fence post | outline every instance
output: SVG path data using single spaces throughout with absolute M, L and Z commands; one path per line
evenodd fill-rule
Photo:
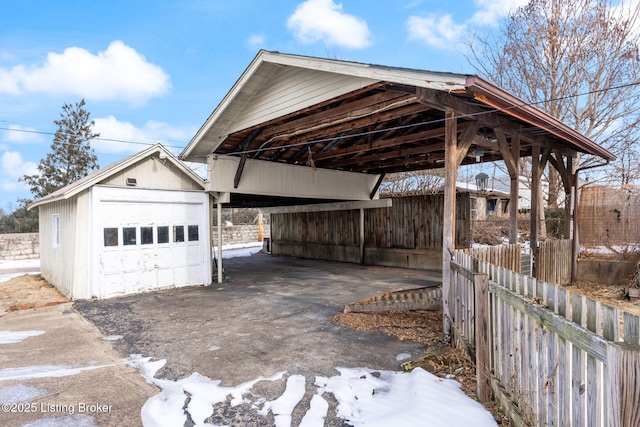
M 638 385 L 640 381 L 640 346 L 634 344 L 614 342 L 608 342 L 607 349 L 608 390 L 606 391 L 608 398 L 608 426 L 615 427 L 636 426 L 640 425 L 640 389 Z
M 489 283 L 487 274 L 474 274 L 475 323 L 475 341 L 476 365 L 477 387 L 477 393 L 479 401 L 489 401 L 491 397 L 490 375 L 489 368 L 490 347 L 489 338 L 489 323 L 490 319 L 489 306 Z

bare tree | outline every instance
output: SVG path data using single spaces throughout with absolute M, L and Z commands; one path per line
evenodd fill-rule
M 640 122 L 640 90 L 637 83 L 640 73 L 640 34 L 638 30 L 640 5 L 622 4 L 615 7 L 610 1 L 576 0 L 531 0 L 529 4 L 512 12 L 498 32 L 485 37 L 477 37 L 469 43 L 474 46 L 468 58 L 477 71 L 526 101 L 564 122 L 617 155 L 621 159 L 607 170 L 611 182 L 626 184 L 639 178 L 637 163 L 629 160 L 638 158 L 638 133 Z M 549 168 L 549 206 L 556 206 L 560 184 L 557 173 Z M 576 164 L 585 165 L 597 160 L 586 156 L 576 160 Z
M 432 194 L 438 191 L 439 186 L 442 184 L 443 170 L 437 168 L 436 170 L 403 172 L 391 174 L 385 177 L 380 187 L 380 194 L 383 196 L 402 196 L 417 195 Z

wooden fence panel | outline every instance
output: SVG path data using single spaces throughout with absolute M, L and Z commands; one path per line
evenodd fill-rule
M 640 419 L 640 409 L 615 400 L 619 394 L 625 402 L 635 399 L 640 368 L 640 317 L 577 294 L 572 294 L 564 288 L 475 259 L 470 255 L 455 251 L 452 269 L 456 265 L 457 287 L 464 295 L 465 304 L 474 305 L 473 294 L 465 293 L 463 287 L 473 288 L 471 277 L 480 272 L 487 273 L 489 280 L 489 303 L 490 349 L 488 363 L 493 391 L 518 425 L 526 422 L 539 425 L 566 426 L 594 426 L 625 425 L 626 420 Z M 465 324 L 461 316 L 469 315 L 472 311 L 457 311 L 452 323 Z M 469 342 L 473 331 L 466 325 L 464 329 L 462 341 Z M 620 347 L 620 338 L 626 340 L 625 347 Z M 474 328 L 481 319 L 475 319 Z
M 571 256 L 572 252 L 572 239 L 561 239 L 559 240 L 548 240 L 540 243 L 536 251 L 535 266 L 536 277 L 540 280 L 547 282 L 558 284 L 565 284 L 570 283 L 572 262 Z

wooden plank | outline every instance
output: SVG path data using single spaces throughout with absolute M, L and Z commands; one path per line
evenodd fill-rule
M 571 421 L 573 426 L 583 426 L 585 418 L 585 400 L 583 396 L 585 384 L 583 384 L 584 378 L 584 371 L 585 355 L 576 344 L 572 342 L 571 347 L 571 362 L 572 366 L 571 393 L 571 404 L 572 408 Z M 574 294 L 572 297 L 572 321 L 579 325 L 583 325 L 584 313 L 583 308 L 584 298 L 580 295 Z
M 327 203 L 306 205 L 286 206 L 271 207 L 258 209 L 260 212 L 272 214 L 285 213 L 316 212 L 339 211 L 345 210 L 366 209 L 388 208 L 393 205 L 392 199 L 380 199 L 376 200 Z
M 632 344 L 640 344 L 640 317 L 626 312 L 624 314 L 624 342 Z
M 598 407 L 601 397 L 598 388 L 598 368 L 596 359 L 591 354 L 587 354 L 586 389 L 586 416 L 588 425 L 593 426 L 597 426 Z M 587 329 L 597 334 L 600 327 L 600 302 L 587 297 L 586 302 Z
M 607 357 L 607 365 L 609 382 L 607 390 L 608 400 L 607 423 L 611 427 L 636 426 L 640 425 L 640 387 L 637 386 L 640 382 L 640 348 L 637 344 L 619 343 L 609 343 Z
M 474 288 L 475 292 L 474 296 L 475 302 L 475 337 L 476 359 L 477 391 L 478 399 L 482 402 L 489 401 L 491 396 L 490 373 L 489 368 L 490 344 L 489 339 L 490 331 L 489 329 L 490 325 L 489 321 L 490 317 L 489 308 L 489 291 L 488 278 L 486 274 L 479 274 L 474 277 Z
M 557 343 L 558 347 L 557 385 L 558 421 L 558 426 L 564 426 L 570 424 L 570 405 L 568 399 L 570 387 L 568 369 L 570 365 L 567 340 L 562 337 L 558 337 Z M 556 313 L 566 319 L 568 312 L 568 306 L 567 291 L 563 288 L 557 288 L 557 300 Z
M 610 341 L 619 341 L 620 337 L 619 325 L 620 317 L 620 309 L 606 305 L 602 305 L 603 315 L 603 337 Z

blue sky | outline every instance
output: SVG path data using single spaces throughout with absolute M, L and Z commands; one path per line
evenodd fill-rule
M 102 167 L 161 141 L 174 153 L 179 153 L 228 91 L 260 49 L 289 53 L 438 71 L 474 74 L 463 53 L 464 40 L 473 32 L 491 31 L 509 9 L 527 2 L 523 0 L 467 0 L 451 2 L 431 0 L 283 0 L 279 1 L 241 0 L 109 1 L 101 2 L 71 1 L 5 0 L 0 17 L 0 207 L 7 213 L 16 208 L 16 198 L 30 198 L 30 193 L 18 177 L 34 171 L 37 164 L 48 153 L 62 105 L 84 99 L 102 139 L 91 143 Z

